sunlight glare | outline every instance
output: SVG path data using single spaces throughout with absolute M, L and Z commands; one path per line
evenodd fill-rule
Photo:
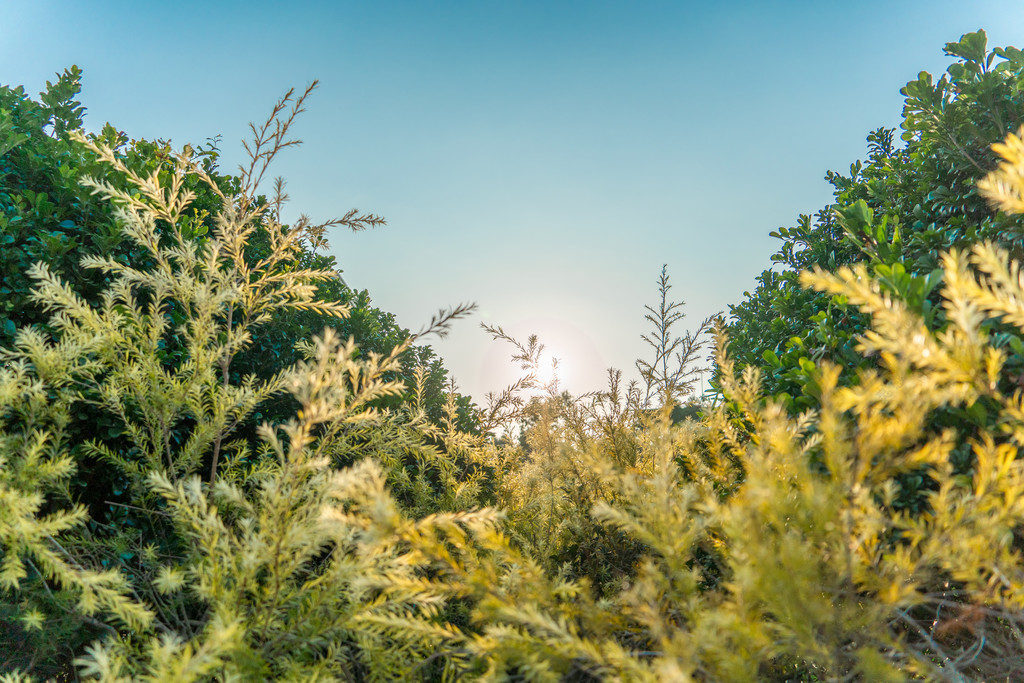
M 567 377 L 567 367 L 565 362 L 561 357 L 555 356 L 549 353 L 544 353 L 540 356 L 539 363 L 536 373 L 536 378 L 541 388 L 546 388 L 557 380 L 558 389 L 560 390 L 564 387 Z

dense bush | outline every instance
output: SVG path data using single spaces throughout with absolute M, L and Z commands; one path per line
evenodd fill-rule
M 472 407 L 464 396 L 452 395 L 443 366 L 428 346 L 409 346 L 410 333 L 397 325 L 393 316 L 371 306 L 368 293 L 351 291 L 337 275 L 333 258 L 320 255 L 325 229 L 334 224 L 356 229 L 384 222 L 375 216 L 351 212 L 324 225 L 301 224 L 283 248 L 276 219 L 283 199 L 281 184 L 271 202 L 256 193 L 255 182 L 267 155 L 288 144 L 288 128 L 308 94 L 281 101 L 273 119 L 256 131 L 254 164 L 239 177 L 218 174 L 216 147 L 183 151 L 192 172 L 184 173 L 178 156 L 166 142 L 131 141 L 108 124 L 98 136 L 81 137 L 82 108 L 74 99 L 79 89 L 79 71 L 73 67 L 48 87 L 37 104 L 20 89 L 0 88 L 0 267 L 3 271 L 0 324 L 4 347 L 14 346 L 15 330 L 33 328 L 45 339 L 62 334 L 51 323 L 44 305 L 32 297 L 31 268 L 39 262 L 72 286 L 83 305 L 99 307 L 117 269 L 173 271 L 180 266 L 175 256 L 162 265 L 154 246 L 180 243 L 182 248 L 207 248 L 228 197 L 247 215 L 248 229 L 243 249 L 234 256 L 240 279 L 250 281 L 249 302 L 264 301 L 249 315 L 264 318 L 257 344 L 245 343 L 214 360 L 224 385 L 241 385 L 249 374 L 273 387 L 278 375 L 301 357 L 292 345 L 329 325 L 343 338 L 354 337 L 362 353 L 389 354 L 400 347 L 403 353 L 388 375 L 416 388 L 415 403 L 424 424 L 444 425 L 450 395 L 459 427 L 473 432 Z M 66 445 L 78 466 L 63 495 L 88 510 L 90 534 L 149 538 L 155 531 L 133 503 L 133 478 L 107 456 L 137 451 L 139 446 L 121 416 L 103 404 L 102 396 L 86 394 L 67 411 Z M 11 663 L 69 658 L 100 633 L 81 616 L 58 611 L 48 616 L 50 627 L 67 617 L 60 638 L 25 635 L 6 617 L 19 611 L 4 595 L 0 647 Z M 188 197 L 188 207 L 173 217 L 155 215 L 150 242 L 140 242 L 111 200 L 80 183 L 89 176 L 101 177 L 107 191 L 125 192 L 131 203 L 155 198 L 161 191 Z M 164 299 L 164 323 L 148 372 L 183 373 L 193 362 L 179 332 L 195 311 L 194 304 L 174 291 Z M 281 422 L 297 410 L 292 397 L 270 389 L 236 418 L 227 431 L 253 449 L 259 441 L 256 432 L 261 421 Z M 404 490 L 408 504 L 427 497 L 437 475 L 418 468 L 421 446 L 415 441 L 389 453 L 397 494 Z M 195 427 L 196 416 L 187 408 L 168 423 L 162 438 L 175 447 L 185 446 Z M 293 275 L 319 274 L 302 293 L 308 305 L 286 306 L 291 295 L 280 288 Z M 139 554 L 124 548 L 101 558 L 103 565 L 131 571 Z M 219 436 L 208 451 L 197 456 L 208 473 L 215 470 L 222 440 Z M 404 391 L 376 399 L 379 405 L 406 406 L 413 393 Z M 228 319 L 226 327 L 245 337 L 257 319 Z M 105 258 L 108 269 L 81 267 L 82 257 Z M 145 418 L 166 420 L 174 409 L 166 406 L 163 414 Z M 99 160 L 96 144 L 107 150 L 105 160 Z M 272 122 L 283 123 L 283 131 L 269 127 Z
M 49 84 L 37 103 L 25 95 L 23 88 L 0 87 L 0 228 L 2 232 L 0 307 L 0 346 L 11 346 L 16 328 L 31 324 L 46 328 L 47 316 L 30 298 L 29 268 L 39 260 L 46 263 L 90 303 L 96 303 L 106 281 L 98 273 L 78 267 L 82 255 L 103 254 L 126 264 L 146 264 L 147 252 L 126 237 L 116 220 L 111 204 L 81 186 L 81 178 L 100 174 L 121 189 L 132 191 L 122 177 L 106 175 L 92 151 L 70 133 L 81 132 L 84 109 L 75 99 L 80 89 L 81 71 L 74 66 Z M 317 282 L 316 300 L 346 303 L 351 310 L 347 318 L 325 317 L 317 310 L 279 310 L 261 332 L 260 342 L 237 357 L 231 370 L 239 377 L 249 372 L 271 373 L 298 360 L 292 343 L 331 325 L 344 339 L 352 335 L 364 352 L 387 353 L 411 334 L 398 325 L 393 315 L 372 306 L 368 292 L 351 290 L 339 276 Z M 182 189 L 195 194 L 180 229 L 185 239 L 203 241 L 212 227 L 222 204 L 218 192 L 253 195 L 251 199 L 277 212 L 288 197 L 277 183 L 269 199 L 242 185 L 247 174 L 252 185 L 266 169 L 254 162 L 242 177 L 221 174 L 216 140 L 203 147 L 191 150 L 193 162 L 202 168 L 213 187 L 193 174 L 184 176 Z M 156 172 L 158 182 L 165 185 L 174 171 L 174 153 L 168 141 L 132 140 L 108 124 L 90 140 L 110 146 L 124 165 L 142 178 Z M 288 267 L 337 270 L 335 258 L 319 253 L 327 245 L 326 230 L 338 226 L 356 231 L 385 224 L 381 217 L 352 210 L 342 217 L 314 226 L 303 216 L 308 233 L 291 256 Z M 413 368 L 427 367 L 425 408 L 435 423 L 442 418 L 447 372 L 428 346 L 415 346 L 403 359 L 402 377 L 411 384 Z M 293 102 L 291 97 L 279 104 L 276 113 L 288 116 L 285 134 L 275 141 L 272 129 L 262 128 L 253 144 L 292 146 L 299 141 L 287 138 L 287 129 L 302 108 L 309 91 Z M 269 234 L 260 224 L 246 243 L 245 261 L 252 266 L 269 255 Z M 467 399 L 458 397 L 463 416 L 471 412 Z M 269 413 L 266 418 L 283 419 L 285 414 Z M 173 350 L 169 349 L 168 365 L 174 362 Z
M 402 333 L 378 351 L 347 342 L 330 326 L 293 345 L 271 372 L 257 372 L 242 360 L 276 324 L 301 325 L 287 312 L 351 318 L 353 298 L 324 298 L 318 283 L 334 282 L 335 271 L 308 249 L 322 236 L 317 225 L 282 226 L 274 199 L 260 200 L 255 181 L 285 138 L 258 138 L 302 108 L 283 102 L 253 142 L 253 167 L 234 180 L 215 175 L 209 152 L 169 152 L 154 165 L 125 151 L 114 132 L 86 139 L 72 118 L 37 115 L 88 168 L 81 194 L 117 241 L 32 264 L 24 305 L 41 317 L 16 323 L 0 369 L 0 578 L 6 679 L 78 675 L 106 680 L 533 680 L 537 681 L 1004 680 L 1024 672 L 1024 462 L 1017 455 L 1024 436 L 1019 340 L 1024 334 L 1024 276 L 1008 235 L 1024 211 L 1024 141 L 1009 133 L 993 150 L 1004 162 L 977 187 L 1002 213 L 975 217 L 989 241 L 959 222 L 965 236 L 930 262 L 927 249 L 912 258 L 939 271 L 896 273 L 893 259 L 913 238 L 877 230 L 871 246 L 850 225 L 871 225 L 883 210 L 855 202 L 841 211 L 845 244 L 879 256 L 809 265 L 781 296 L 809 296 L 860 326 L 829 318 L 849 368 L 821 355 L 801 366 L 801 403 L 782 389 L 777 357 L 763 373 L 747 345 L 734 354 L 723 326 L 716 333 L 718 400 L 681 412 L 700 339 L 672 331 L 680 315 L 663 270 L 640 382 L 628 385 L 612 370 L 608 390 L 574 398 L 553 385 L 526 401 L 530 378 L 512 386 L 474 416 L 454 392 L 445 393 L 436 419 L 427 413 L 429 367 L 405 370 L 412 338 Z M 951 70 L 951 77 L 988 82 L 990 61 L 973 34 L 954 45 L 978 66 Z M 97 471 L 119 487 L 97 512 L 82 483 Z M 8 174 L 28 163 L 7 158 L 27 140 L 5 120 L 0 145 Z M 535 338 L 522 345 L 494 327 L 527 368 L 541 356 Z M 906 163 L 949 165 L 940 147 L 922 145 Z M 82 415 L 114 433 L 88 433 Z M 46 204 L 37 225 L 63 215 Z M 917 187 L 909 167 L 898 182 Z M 956 97 L 973 98 L 965 80 Z M 967 146 L 976 161 L 990 152 Z
M 831 171 L 825 176 L 834 188 L 834 202 L 813 216 L 801 215 L 796 225 L 772 232 L 783 244 L 772 259 L 776 266 L 760 274 L 757 288 L 732 308 L 729 331 L 737 362 L 766 367 L 765 388 L 769 394 L 787 394 L 795 411 L 815 404 L 814 365 L 824 358 L 848 367 L 867 367 L 855 348 L 857 338 L 868 322 L 854 308 L 800 285 L 799 274 L 816 266 L 832 272 L 850 263 L 866 263 L 885 288 L 923 314 L 933 330 L 944 324 L 936 287 L 942 254 L 952 248 L 967 248 L 981 240 L 993 241 L 1020 259 L 1024 221 L 1019 216 L 990 210 L 975 188 L 978 181 L 995 168 L 996 157 L 990 148 L 1024 123 L 1024 53 L 1011 47 L 987 51 L 985 31 L 977 31 L 945 46 L 945 53 L 957 59 L 937 81 L 925 71 L 900 91 L 906 96 L 901 126 L 904 146 L 897 145 L 892 129 L 877 129 L 868 136 L 868 159 L 851 165 L 848 176 Z

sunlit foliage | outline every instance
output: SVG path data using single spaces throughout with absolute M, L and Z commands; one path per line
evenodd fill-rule
M 679 334 L 680 305 L 669 300 L 667 270 L 661 276 L 639 382 L 627 383 L 612 369 L 606 390 L 576 397 L 537 382 L 540 340 L 521 343 L 494 327 L 528 375 L 492 399 L 467 429 L 464 404 L 450 386 L 437 420 L 426 413 L 428 367 L 403 382 L 403 357 L 415 339 L 407 335 L 385 353 L 362 349 L 330 328 L 294 342 L 296 360 L 263 375 L 232 370 L 279 310 L 296 309 L 343 317 L 352 310 L 344 302 L 318 300 L 316 284 L 336 274 L 294 258 L 324 233 L 307 221 L 282 226 L 276 201 L 260 202 L 255 189 L 306 97 L 287 96 L 253 136 L 250 165 L 232 185 L 218 182 L 190 148 L 143 174 L 101 139 L 76 138 L 95 157 L 97 173 L 80 181 L 102 199 L 144 260 L 121 260 L 102 253 L 81 260 L 105 282 L 96 300 L 87 299 L 43 260 L 31 269 L 32 299 L 50 315 L 45 328 L 17 327 L 0 369 L 0 589 L 14 647 L 0 662 L 6 681 L 62 675 L 103 680 L 523 680 L 527 681 L 1012 680 L 1024 672 L 1024 459 L 1024 398 L 1013 339 L 1024 337 L 1024 281 L 1019 260 L 997 243 L 981 240 L 943 252 L 927 292 L 930 308 L 880 276 L 876 262 L 804 270 L 800 284 L 865 321 L 850 350 L 865 362 L 845 369 L 823 357 L 806 369 L 806 401 L 770 391 L 757 364 L 736 362 L 723 324 L 717 326 L 714 351 L 720 394 L 694 397 L 690 380 L 702 353 L 700 330 Z M 993 148 L 1003 162 L 977 189 L 1008 217 L 1020 211 L 1024 182 L 1023 130 Z M 110 506 L 130 508 L 130 517 L 95 519 L 70 483 L 95 462 L 114 468 L 125 488 Z M 70 424 L 83 407 L 105 416 L 121 439 L 72 443 Z M 284 395 L 293 403 L 290 416 L 261 423 L 253 440 L 237 432 L 267 400 Z M 219 200 L 202 240 L 192 234 L 197 182 Z M 441 330 L 468 306 L 439 313 L 422 334 Z M 245 254 L 247 240 L 260 230 L 267 251 L 254 261 Z M 74 642 L 72 657 L 41 643 Z

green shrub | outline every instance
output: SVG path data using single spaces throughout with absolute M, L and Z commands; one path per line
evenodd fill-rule
M 977 31 L 945 46 L 944 52 L 955 60 L 938 80 L 924 71 L 900 91 L 905 97 L 901 126 L 904 145 L 899 146 L 891 129 L 877 129 L 868 135 L 868 159 L 852 164 L 847 175 L 831 171 L 825 176 L 834 189 L 834 201 L 813 216 L 801 216 L 796 225 L 771 232 L 782 242 L 772 267 L 759 275 L 757 287 L 731 309 L 729 332 L 737 363 L 763 367 L 765 392 L 785 396 L 795 413 L 816 404 L 813 367 L 824 358 L 848 368 L 871 366 L 856 350 L 857 336 L 867 330 L 867 320 L 853 306 L 801 286 L 799 272 L 817 267 L 833 272 L 845 265 L 865 262 L 885 288 L 922 314 L 934 330 L 944 324 L 936 286 L 941 267 L 941 255 L 952 248 L 966 249 L 983 240 L 998 244 L 1020 259 L 1024 223 L 1019 215 L 991 211 L 976 189 L 977 182 L 996 166 L 997 158 L 990 148 L 1024 123 L 1024 53 L 1014 47 L 987 49 L 985 31 Z M 1017 359 L 1009 359 L 1014 374 L 1024 367 Z M 1011 328 L 999 344 L 1017 335 Z
M 29 667 L 43 677 L 58 673 L 89 642 L 104 634 L 142 633 L 142 626 L 189 639 L 213 616 L 208 605 L 194 596 L 162 597 L 170 559 L 190 556 L 195 538 L 167 512 L 167 491 L 154 489 L 154 472 L 174 487 L 197 476 L 258 489 L 274 455 L 263 438 L 248 437 L 245 427 L 292 408 L 290 404 L 267 405 L 284 391 L 301 352 L 289 347 L 287 355 L 254 341 L 254 333 L 273 323 L 284 329 L 333 316 L 345 319 L 366 296 L 328 299 L 322 286 L 340 282 L 330 260 L 317 257 L 307 246 L 321 240 L 324 226 L 279 224 L 280 195 L 271 204 L 256 195 L 256 181 L 276 152 L 289 144 L 286 134 L 309 91 L 293 102 L 287 119 L 274 125 L 291 100 L 287 95 L 252 143 L 252 166 L 235 180 L 212 173 L 209 156 L 187 148 L 182 154 L 136 142 L 126 151 L 119 135 L 86 138 L 69 123 L 53 124 L 63 139 L 45 137 L 46 112 L 14 91 L 4 90 L 35 128 L 6 130 L 7 188 L 25 180 L 32 162 L 43 168 L 31 182 L 72 182 L 64 165 L 96 171 L 77 194 L 65 187 L 61 205 L 48 204 L 35 223 L 13 216 L 3 234 L 30 246 L 55 218 L 47 212 L 76 211 L 79 194 L 94 206 L 74 229 L 86 233 L 97 219 L 118 238 L 87 255 L 71 250 L 29 266 L 13 264 L 36 283 L 27 294 L 12 315 L 25 315 L 8 351 L 4 411 L 5 467 L 10 505 L 3 554 L 6 570 L 2 651 L 11 654 L 4 667 Z M 343 347 L 353 395 L 375 406 L 345 404 L 353 413 L 327 429 L 313 416 L 331 447 L 313 459 L 342 465 L 376 456 L 394 477 L 397 493 L 406 481 L 406 505 L 426 514 L 444 504 L 428 494 L 456 474 L 457 464 L 425 411 L 445 373 L 427 349 L 411 349 L 412 337 L 390 324 L 376 327 L 362 352 L 351 341 Z M 386 420 L 392 428 L 366 443 L 359 435 L 381 405 L 410 393 L 402 376 L 416 376 L 415 401 Z M 69 72 L 56 86 L 63 102 L 77 91 L 77 72 Z M 452 395 L 449 418 L 465 426 L 465 401 Z M 376 219 L 349 214 L 341 221 L 352 225 Z M 259 373 L 244 371 L 269 354 Z M 291 310 L 308 316 L 304 323 L 286 315 Z M 24 258 L 22 252 L 4 250 L 5 258 Z M 61 150 L 76 155 L 74 164 L 60 157 Z M 433 327 L 441 330 L 451 317 L 441 317 Z M 39 160 L 57 153 L 56 166 Z

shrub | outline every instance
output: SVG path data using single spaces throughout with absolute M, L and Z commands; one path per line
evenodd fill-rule
M 980 241 L 991 241 L 1019 257 L 1024 224 L 1019 215 L 990 211 L 975 184 L 996 166 L 997 158 L 990 148 L 1024 123 L 1024 53 L 1014 47 L 987 49 L 985 31 L 977 31 L 945 46 L 944 52 L 955 60 L 938 80 L 925 71 L 900 91 L 906 97 L 901 124 L 903 145 L 899 145 L 892 129 L 879 129 L 868 134 L 868 159 L 851 164 L 848 175 L 831 171 L 825 176 L 834 189 L 834 202 L 812 215 L 801 215 L 796 225 L 771 232 L 782 244 L 772 259 L 773 267 L 760 274 L 757 287 L 731 308 L 730 335 L 737 363 L 763 367 L 765 391 L 784 396 L 794 413 L 815 405 L 814 367 L 823 358 L 847 367 L 867 367 L 871 364 L 856 351 L 856 337 L 867 330 L 867 321 L 856 308 L 802 286 L 799 272 L 817 267 L 833 272 L 845 265 L 865 263 L 890 294 L 901 298 L 924 316 L 933 330 L 944 325 L 936 287 L 941 269 L 941 255 L 952 248 L 967 249 Z M 1024 370 L 1011 358 L 1011 371 Z

